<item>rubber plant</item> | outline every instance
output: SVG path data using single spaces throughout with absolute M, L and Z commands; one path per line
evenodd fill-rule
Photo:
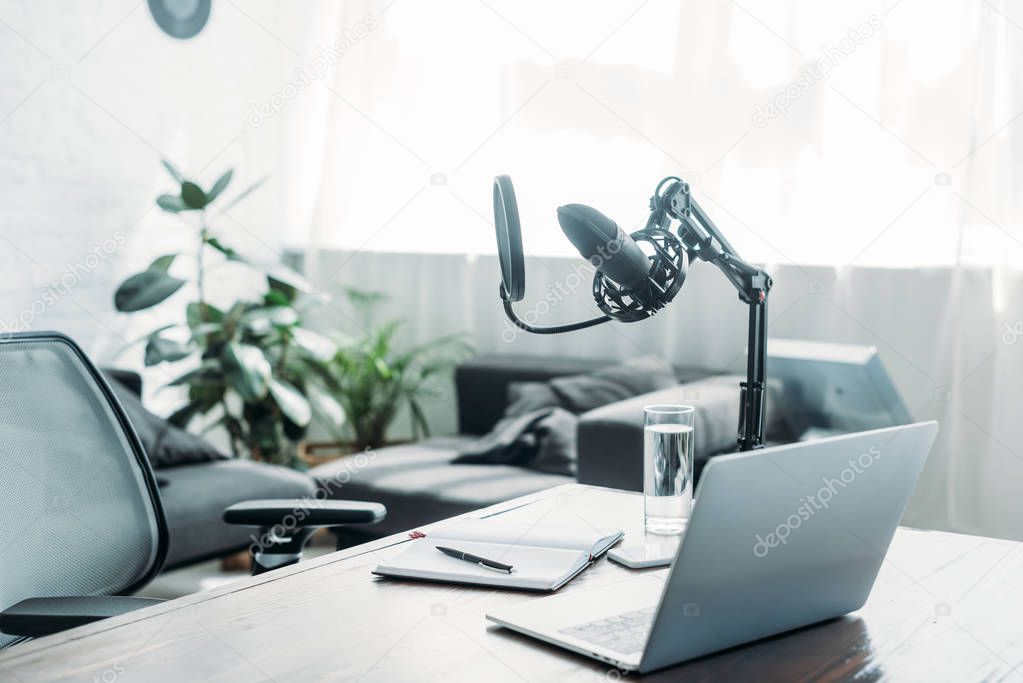
M 208 210 L 229 186 L 234 172 L 227 170 L 208 190 L 184 176 L 167 160 L 162 163 L 178 185 L 176 192 L 160 195 L 155 202 L 163 211 L 189 219 L 196 232 L 196 252 L 165 254 L 154 260 L 148 268 L 125 279 L 113 296 L 116 310 L 129 314 L 163 304 L 193 279 L 195 298 L 185 303 L 181 321 L 160 327 L 143 337 L 145 366 L 170 364 L 188 368 L 167 386 L 186 387 L 189 401 L 167 419 L 183 429 L 202 416 L 205 430 L 224 428 L 234 455 L 301 468 L 297 447 L 316 413 L 331 431 L 339 431 L 345 419 L 343 409 L 327 386 L 337 376 L 334 361 L 339 349 L 333 340 L 304 326 L 299 277 L 281 266 L 261 265 L 246 258 L 220 240 L 210 228 Z M 231 261 L 259 272 L 266 289 L 254 296 L 218 309 L 207 297 L 207 277 L 209 268 Z M 222 207 L 225 212 L 250 193 L 261 183 L 256 183 Z

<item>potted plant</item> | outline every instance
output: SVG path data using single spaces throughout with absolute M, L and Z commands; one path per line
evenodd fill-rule
M 168 384 L 188 388 L 188 402 L 167 419 L 183 428 L 200 416 L 206 416 L 207 428 L 224 427 L 234 454 L 301 468 L 297 445 L 304 437 L 315 412 L 328 424 L 339 425 L 344 421 L 343 409 L 327 386 L 336 378 L 337 343 L 303 325 L 298 277 L 279 266 L 259 266 L 222 242 L 209 227 L 207 210 L 229 185 L 233 171 L 226 171 L 207 191 L 183 176 L 167 161 L 162 162 L 179 186 L 176 193 L 158 196 L 157 205 L 168 213 L 195 216 L 196 248 L 193 267 L 183 279 L 170 271 L 187 254 L 173 253 L 158 257 L 147 269 L 126 279 L 115 292 L 114 303 L 118 311 L 129 313 L 151 308 L 167 300 L 192 278 L 197 298 L 185 304 L 181 321 L 162 326 L 145 336 L 144 365 L 191 362 L 192 367 Z M 241 264 L 263 275 L 265 291 L 220 309 L 207 298 L 207 272 L 215 260 Z M 231 201 L 225 209 L 251 193 L 255 185 Z
M 350 450 L 359 451 L 386 445 L 391 437 L 390 431 L 402 409 L 406 410 L 414 440 L 431 433 L 422 401 L 436 396 L 438 389 L 436 380 L 472 351 L 463 334 L 446 335 L 426 343 L 403 349 L 395 340 L 402 321 L 393 320 L 376 327 L 372 321 L 372 309 L 384 301 L 384 295 L 347 288 L 346 293 L 348 300 L 361 314 L 366 332 L 350 342 L 342 345 L 330 365 L 331 387 L 334 398 L 342 407 L 346 417 L 344 428 Z

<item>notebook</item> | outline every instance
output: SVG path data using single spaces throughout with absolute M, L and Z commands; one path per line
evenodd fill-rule
M 501 522 L 491 519 L 466 519 L 425 535 L 419 532 L 410 534 L 414 538 L 400 554 L 376 567 L 373 573 L 383 576 L 481 585 L 542 591 L 555 591 L 581 572 L 625 535 L 622 531 L 599 531 L 587 526 L 566 526 L 524 525 Z M 445 546 L 513 566 L 510 575 L 442 554 L 436 546 Z

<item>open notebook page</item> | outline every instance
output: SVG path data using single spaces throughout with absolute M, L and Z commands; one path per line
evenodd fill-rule
M 429 538 L 443 546 L 443 541 L 471 541 L 516 546 L 529 546 L 541 548 L 553 548 L 585 552 L 594 557 L 601 555 L 623 535 L 621 531 L 598 530 L 580 520 L 559 519 L 554 523 L 516 524 L 490 519 L 463 519 L 428 534 Z
M 373 573 L 387 576 L 541 590 L 556 590 L 588 565 L 590 560 L 589 551 L 538 547 L 499 543 L 486 543 L 457 539 L 457 549 L 514 566 L 511 574 L 496 571 L 445 555 L 435 548 L 452 540 L 431 536 L 412 541 L 398 556 L 377 566 Z

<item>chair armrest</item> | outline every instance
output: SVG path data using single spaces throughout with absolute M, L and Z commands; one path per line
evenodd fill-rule
M 379 503 L 343 500 L 306 499 L 267 499 L 246 501 L 232 505 L 224 510 L 223 517 L 224 521 L 230 524 L 265 527 L 280 525 L 290 528 L 315 528 L 359 524 L 371 524 L 381 521 L 386 515 L 386 507 Z
M 255 538 L 250 550 L 253 557 L 253 575 L 295 564 L 300 560 L 304 546 L 319 528 L 358 524 L 372 524 L 384 519 L 387 510 L 382 504 L 360 501 L 300 498 L 296 499 L 267 499 L 244 501 L 224 509 L 223 518 L 226 523 L 257 527 L 261 529 L 260 538 Z M 339 536 L 337 549 L 341 549 Z
M 15 636 L 40 637 L 164 602 L 157 599 L 122 596 L 74 596 L 72 597 L 31 598 L 20 601 L 0 613 L 0 632 Z

